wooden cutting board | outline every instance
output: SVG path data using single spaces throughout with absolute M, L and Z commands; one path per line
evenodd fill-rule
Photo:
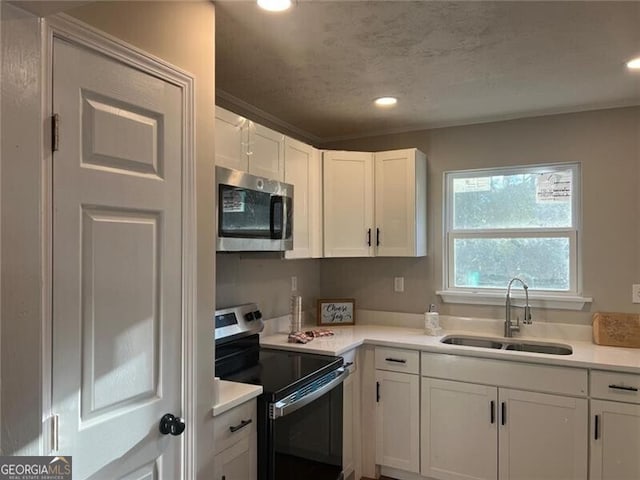
M 640 348 L 640 314 L 614 313 L 598 312 L 593 315 L 593 337 L 594 343 L 601 345 L 634 348 Z

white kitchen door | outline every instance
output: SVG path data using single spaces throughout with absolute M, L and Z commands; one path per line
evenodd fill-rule
M 182 437 L 160 434 L 158 424 L 164 414 L 182 415 L 182 165 L 183 119 L 181 88 L 90 49 L 55 38 L 53 46 L 53 111 L 59 115 L 59 149 L 53 154 L 53 345 L 52 406 L 59 419 L 59 455 L 73 455 L 73 480 L 92 479 L 179 480 L 182 475 Z

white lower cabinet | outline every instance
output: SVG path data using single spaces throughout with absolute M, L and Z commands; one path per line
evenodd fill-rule
M 422 353 L 421 368 L 423 375 L 433 375 L 441 378 L 421 377 L 421 476 L 433 479 L 446 480 L 582 480 L 588 477 L 588 426 L 587 373 L 585 369 L 545 366 L 467 357 Z M 527 391 L 532 385 L 546 393 Z
M 600 371 L 591 371 L 591 397 L 601 398 L 606 400 L 591 400 L 591 435 L 590 480 L 640 480 L 640 375 Z
M 635 480 L 640 479 L 640 405 L 636 405 L 607 401 L 592 400 L 591 405 L 592 426 L 591 447 L 590 480 Z
M 257 478 L 255 439 L 245 438 L 215 456 L 214 463 L 215 469 L 214 480 L 252 480 Z
M 588 451 L 588 401 L 584 399 L 499 388 L 498 393 L 500 405 L 499 443 L 499 480 L 506 480 L 578 480 L 587 479 Z
M 376 370 L 376 461 L 378 465 L 395 468 L 409 472 L 419 472 L 419 376 L 415 374 L 402 373 L 390 371 Z
M 257 456 L 256 401 L 252 400 L 236 407 L 214 418 L 214 475 L 213 480 L 253 480 L 257 478 Z
M 423 377 L 421 388 L 421 428 L 422 432 L 421 459 L 421 475 L 439 479 L 464 479 L 468 480 L 497 479 L 497 389 L 493 387 Z

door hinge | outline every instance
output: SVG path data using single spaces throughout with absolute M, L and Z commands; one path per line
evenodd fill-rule
M 55 152 L 59 150 L 59 114 L 52 114 L 51 129 L 52 152 Z
M 50 427 L 51 435 L 51 448 L 54 452 L 59 450 L 59 416 L 56 414 L 51 417 L 51 429 Z

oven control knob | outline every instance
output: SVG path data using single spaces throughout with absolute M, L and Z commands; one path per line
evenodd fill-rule
M 254 312 L 250 312 L 245 314 L 245 320 L 249 322 L 254 320 L 255 319 L 254 314 Z
M 261 319 L 262 317 L 262 312 L 261 314 L 260 310 L 255 310 L 257 311 L 253 312 L 255 317 L 255 319 Z

